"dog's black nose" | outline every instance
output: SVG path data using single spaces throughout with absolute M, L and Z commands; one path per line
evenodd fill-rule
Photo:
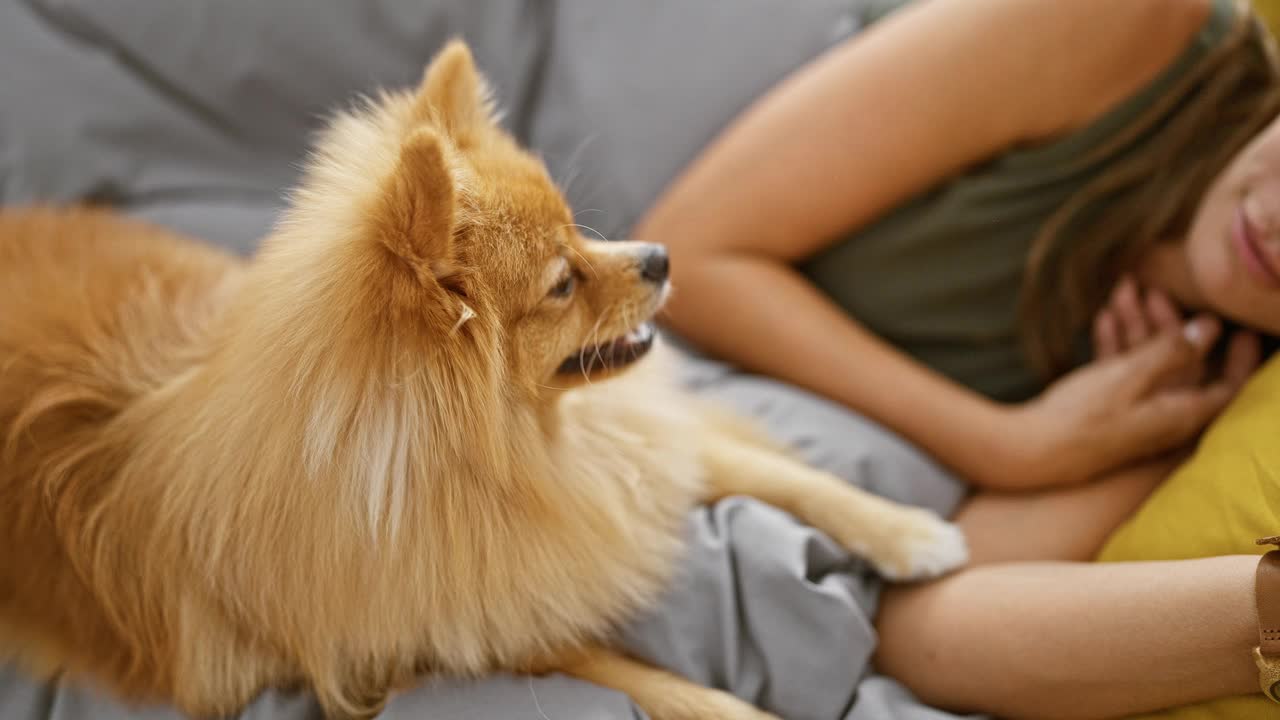
M 669 262 L 666 248 L 660 245 L 654 245 L 641 260 L 640 267 L 641 276 L 648 282 L 658 285 L 665 283 L 669 275 Z

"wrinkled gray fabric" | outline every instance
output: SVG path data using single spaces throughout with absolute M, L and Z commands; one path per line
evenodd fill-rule
M 246 254 L 275 221 L 309 139 L 325 115 L 359 93 L 416 82 L 427 59 L 448 36 L 464 35 L 493 84 L 511 131 L 545 157 L 584 223 L 612 236 L 623 235 L 676 172 L 733 116 L 782 76 L 858 28 L 874 7 L 872 0 L 717 0 L 693 3 L 682 0 L 329 0 L 10 0 L 0 10 L 0 203 L 101 201 Z M 663 603 L 622 631 L 622 643 L 636 654 L 702 682 L 732 691 L 793 720 L 937 720 L 953 717 L 924 707 L 893 681 L 869 674 L 878 580 L 821 534 L 758 502 L 735 497 L 690 515 L 688 557 Z M 960 484 L 896 436 L 820 398 L 692 356 L 683 367 L 689 387 L 761 420 L 772 434 L 818 465 L 879 494 L 949 513 L 962 496 Z M 474 682 L 428 683 L 393 700 L 384 717 L 496 720 L 644 717 L 624 695 L 564 678 L 503 677 Z M 11 667 L 0 667 L 0 720 L 174 718 L 172 709 L 125 707 L 100 691 L 68 683 L 36 684 Z M 285 720 L 320 717 L 307 695 L 268 692 L 246 710 L 242 717 Z

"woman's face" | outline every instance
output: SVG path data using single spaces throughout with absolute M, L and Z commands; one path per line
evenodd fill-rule
M 1190 272 L 1199 294 L 1210 308 L 1228 318 L 1269 334 L 1280 335 L 1280 119 L 1276 119 L 1247 145 L 1214 181 L 1196 213 L 1185 246 Z

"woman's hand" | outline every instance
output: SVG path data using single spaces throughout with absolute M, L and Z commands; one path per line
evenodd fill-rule
M 1116 286 L 1106 306 L 1097 313 L 1093 326 L 1094 350 L 1098 358 L 1107 358 L 1139 346 L 1156 334 L 1181 328 L 1183 321 L 1183 315 L 1165 293 L 1155 289 L 1141 291 L 1131 276 L 1124 276 Z
M 1201 315 L 1184 322 L 1178 309 L 1160 292 L 1140 293 L 1131 280 L 1123 280 L 1095 323 L 1096 360 L 1057 381 L 1039 397 L 1009 411 L 1007 428 L 1011 441 L 1011 461 L 1028 477 L 1028 485 L 1039 487 L 1085 481 L 1109 470 L 1180 447 L 1192 440 L 1227 405 L 1260 361 L 1259 340 L 1253 333 L 1237 333 L 1231 339 L 1222 371 L 1215 378 L 1207 374 L 1205 358 L 1222 332 L 1221 323 L 1213 316 Z
M 1124 276 L 1115 288 L 1107 305 L 1096 315 L 1093 327 L 1093 342 L 1096 359 L 1106 359 L 1136 348 L 1161 333 L 1180 331 L 1183 325 L 1184 315 L 1166 294 L 1156 289 L 1141 290 L 1131 276 Z M 1260 361 L 1260 341 L 1256 333 L 1238 330 L 1230 339 L 1225 362 L 1222 368 L 1223 378 L 1240 387 L 1257 368 Z M 1198 384 L 1206 380 L 1204 364 L 1187 368 L 1185 374 L 1171 376 L 1166 380 L 1169 386 Z

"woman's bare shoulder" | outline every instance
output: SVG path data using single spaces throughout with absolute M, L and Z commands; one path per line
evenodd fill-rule
M 1056 88 L 1043 105 L 1042 125 L 1034 128 L 1032 133 L 1047 137 L 1084 127 L 1156 79 L 1184 53 L 1208 22 L 1215 0 L 995 0 L 1009 5 L 1004 12 L 1025 17 L 1026 41 L 1039 47 L 1028 58 L 1038 58 L 1046 87 Z M 1022 24 L 1012 20 L 1013 32 Z

